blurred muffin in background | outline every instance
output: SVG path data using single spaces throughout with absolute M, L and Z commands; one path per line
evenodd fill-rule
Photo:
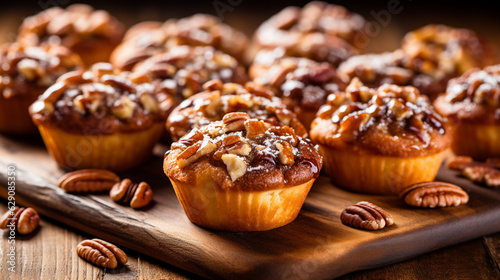
M 365 47 L 362 39 L 366 22 L 360 15 L 350 12 L 342 6 L 328 4 L 324 2 L 314 1 L 303 7 L 287 7 L 261 24 L 254 35 L 253 54 L 258 51 L 268 53 L 264 55 L 255 55 L 254 64 L 266 63 L 262 59 L 267 56 L 275 55 L 298 57 L 306 57 L 321 62 L 328 62 L 336 66 L 349 57 L 355 55 Z M 274 51 L 277 47 L 281 51 Z
M 119 44 L 123 36 L 124 28 L 121 23 L 107 12 L 102 10 L 94 10 L 91 6 L 83 4 L 75 4 L 64 9 L 57 7 L 50 8 L 36 15 L 26 18 L 20 27 L 19 32 L 18 41 L 28 45 L 62 45 L 69 48 L 74 52 L 80 55 L 83 61 L 87 66 L 97 62 L 104 62 L 109 61 L 109 57 L 114 48 Z
M 500 65 L 495 65 L 480 69 L 476 68 L 468 71 L 463 75 L 450 81 L 446 93 L 437 98 L 434 104 L 438 112 L 447 117 L 455 127 L 451 148 L 455 154 L 469 156 L 479 160 L 484 160 L 488 158 L 500 157 Z
M 0 132 L 11 134 L 31 134 L 37 131 L 33 123 L 29 114 L 29 106 L 49 87 L 54 83 L 59 76 L 67 72 L 83 67 L 80 57 L 65 47 L 61 46 L 47 46 L 42 47 L 22 45 L 18 43 L 13 43 L 0 46 Z
M 242 61 L 248 41 L 247 37 L 241 32 L 223 23 L 216 17 L 204 14 L 196 14 L 192 16 L 180 19 L 172 19 L 168 20 L 164 23 L 158 22 L 146 22 L 140 23 L 130 28 L 127 32 L 123 41 L 114 51 L 111 56 L 111 63 L 117 67 L 124 70 L 129 70 L 133 68 L 135 64 L 149 57 L 167 50 L 175 46 L 183 45 L 196 46 L 211 46 L 216 49 L 235 57 L 238 61 Z

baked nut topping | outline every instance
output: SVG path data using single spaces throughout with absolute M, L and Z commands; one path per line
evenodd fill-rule
M 296 135 L 293 129 L 287 126 L 270 126 L 264 121 L 252 118 L 247 113 L 238 112 L 225 114 L 222 121 L 216 121 L 204 126 L 194 128 L 191 132 L 172 144 L 171 149 L 165 156 L 165 173 L 169 176 L 180 176 L 185 180 L 189 180 L 189 176 L 182 174 L 213 168 L 215 180 L 222 180 L 222 188 L 233 189 L 236 183 L 241 187 L 263 189 L 273 189 L 288 184 L 295 185 L 306 182 L 318 176 L 322 165 L 322 159 L 317 150 L 308 140 Z
M 32 208 L 16 207 L 12 211 L 8 211 L 0 217 L 0 229 L 5 229 L 8 227 L 14 226 L 17 232 L 21 234 L 28 234 L 32 232 L 37 228 L 39 224 L 40 218 L 36 210 Z
M 439 80 L 448 76 L 448 78 L 457 76 L 462 74 L 469 69 L 477 67 L 483 67 L 495 63 L 493 52 L 490 45 L 488 45 L 471 30 L 454 28 L 443 25 L 428 25 L 409 33 L 405 36 L 402 42 L 402 50 L 406 54 L 404 63 L 407 68 L 429 75 Z
M 244 67 L 234 58 L 209 46 L 205 47 L 176 46 L 163 53 L 155 55 L 136 65 L 133 69 L 133 77 L 141 77 L 145 75 L 149 77 L 157 91 L 165 94 L 177 104 L 183 100 L 203 90 L 203 84 L 213 79 L 218 79 L 225 83 L 233 82 L 243 84 L 248 80 Z
M 446 130 L 448 126 L 445 118 L 436 113 L 426 97 L 420 94 L 416 88 L 410 86 L 402 87 L 387 84 L 377 88 L 367 88 L 358 79 L 354 79 L 344 92 L 336 94 L 332 94 L 328 97 L 327 104 L 321 107 L 312 126 L 311 137 L 316 142 L 330 146 L 343 146 L 354 143 L 362 143 L 368 150 L 389 156 L 406 155 L 421 155 L 426 152 L 431 153 L 435 150 L 441 151 L 447 148 L 451 140 Z M 403 147 L 395 150 L 394 146 Z
M 0 92 L 4 98 L 9 98 L 18 95 L 36 95 L 40 94 L 55 82 L 58 77 L 67 72 L 83 67 L 82 63 L 78 55 L 74 54 L 67 48 L 60 46 L 47 46 L 43 47 L 27 46 L 17 43 L 7 45 L 3 45 L 0 49 Z
M 405 201 L 410 206 L 426 208 L 444 207 L 457 206 L 465 204 L 468 202 L 469 198 L 468 194 L 463 189 L 456 185 L 448 183 L 435 181 L 433 182 L 423 182 L 414 184 L 407 187 L 400 192 L 399 197 Z
M 244 34 L 221 22 L 220 19 L 214 16 L 203 14 L 197 14 L 192 16 L 180 19 L 172 19 L 168 20 L 164 23 L 156 22 L 151 22 L 141 23 L 132 27 L 128 30 L 122 43 L 116 48 L 111 57 L 111 62 L 120 69 L 129 70 L 133 68 L 135 64 L 143 60 L 156 54 L 164 52 L 175 46 L 187 45 L 188 46 L 209 46 L 228 54 L 242 62 L 248 39 Z
M 351 227 L 360 229 L 371 230 L 378 230 L 384 228 L 384 227 L 393 225 L 394 221 L 392 215 L 391 215 L 381 208 L 369 202 L 361 201 L 354 205 L 348 207 L 344 209 L 340 216 L 342 223 Z
M 94 47 L 94 44 L 100 43 L 100 49 L 104 48 L 109 51 L 101 58 L 96 61 L 103 61 L 110 55 L 110 50 L 116 46 L 122 38 L 124 30 L 124 26 L 107 12 L 103 10 L 94 10 L 91 6 L 83 4 L 75 4 L 64 9 L 57 7 L 50 8 L 36 15 L 26 18 L 20 27 L 18 41 L 30 45 L 50 45 L 59 44 L 69 48 L 78 53 L 83 52 Z M 94 63 L 95 61 L 86 61 L 86 63 Z M 103 43 L 107 44 L 104 47 Z
M 302 8 L 296 7 L 288 7 L 283 10 L 266 21 L 258 28 L 255 34 L 255 39 L 259 48 L 272 49 L 279 47 L 283 48 L 284 54 L 288 56 L 307 57 L 319 61 L 325 61 L 336 65 L 364 47 L 358 44 L 363 34 L 366 23 L 364 19 L 359 15 L 348 11 L 345 7 L 325 3 L 325 2 L 313 1 Z
M 447 88 L 446 93 L 438 98 L 435 103 L 436 108 L 445 115 L 453 119 L 492 124 L 498 123 L 500 116 L 500 65 L 495 65 L 480 69 L 471 69 L 461 76 L 450 81 Z
M 85 240 L 78 244 L 76 250 L 77 254 L 82 258 L 98 266 L 106 268 L 112 269 L 116 268 L 119 264 L 122 265 L 127 263 L 128 259 L 125 253 L 120 249 L 116 246 L 110 243 L 100 239 L 93 239 L 91 240 Z
M 63 189 L 67 192 L 80 192 L 84 193 L 99 192 L 108 191 L 120 180 L 119 176 L 112 172 L 107 170 L 99 169 L 84 169 L 67 173 L 60 178 L 58 182 L 58 186 Z
M 266 130 L 268 125 L 288 125 L 295 129 L 296 133 L 300 136 L 305 137 L 307 132 L 294 113 L 288 110 L 279 98 L 273 96 L 273 94 L 270 90 L 257 86 L 253 83 L 248 83 L 244 86 L 232 83 L 223 83 L 219 80 L 212 80 L 204 85 L 205 91 L 195 95 L 184 101 L 176 108 L 172 112 L 169 116 L 167 122 L 167 128 L 171 136 L 174 141 L 179 139 L 193 129 L 209 124 L 214 121 L 222 120 L 226 123 L 225 130 L 230 131 L 243 129 L 246 119 L 240 118 L 255 118 L 260 120 L 264 120 L 267 125 L 258 123 L 249 122 L 248 126 L 253 126 L 248 137 L 251 138 Z M 267 126 L 261 129 L 257 126 Z M 234 112 L 238 114 L 227 114 Z M 227 119 L 230 117 L 236 119 Z
M 150 186 L 146 182 L 134 183 L 128 178 L 116 183 L 111 189 L 110 192 L 110 196 L 112 200 L 118 203 L 125 204 L 129 204 L 133 209 L 141 208 L 146 206 L 152 201 L 153 197 L 153 192 Z
M 35 124 L 48 123 L 56 125 L 69 132 L 74 131 L 86 134 L 110 134 L 116 131 L 134 131 L 150 127 L 156 122 L 163 122 L 166 118 L 167 110 L 157 96 L 151 84 L 147 83 L 136 84 L 131 81 L 129 72 L 122 72 L 107 63 L 96 63 L 88 71 L 76 71 L 67 73 L 61 76 L 54 85 L 47 89 L 31 107 L 30 111 Z
M 250 74 L 256 84 L 268 88 L 274 92 L 276 96 L 280 97 L 288 108 L 298 114 L 306 110 L 317 111 L 321 105 L 325 104 L 327 96 L 345 88 L 345 82 L 337 76 L 335 69 L 327 63 L 320 63 L 304 58 L 283 58 L 271 62 L 266 65 L 253 64 L 250 70 Z

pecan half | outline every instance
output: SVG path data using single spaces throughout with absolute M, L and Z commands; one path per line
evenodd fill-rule
M 364 229 L 369 230 L 378 230 L 391 225 L 395 223 L 391 215 L 381 208 L 369 202 L 363 201 L 356 204 L 357 205 L 350 206 L 343 210 L 340 217 L 343 224 L 356 228 Z
M 478 165 L 476 166 L 469 166 L 462 170 L 462 175 L 471 180 L 478 183 L 483 183 L 490 187 L 500 187 L 500 171 L 490 166 L 484 166 Z
M 236 131 L 240 131 L 245 129 L 245 121 L 249 119 L 250 119 L 250 117 L 247 113 L 237 112 L 235 113 L 229 113 L 224 116 L 222 120 L 224 127 L 224 132 Z
M 463 189 L 456 185 L 448 183 L 435 181 L 433 182 L 423 182 L 414 184 L 407 187 L 400 192 L 399 197 L 403 199 L 408 205 L 418 207 L 428 208 L 443 207 L 458 206 L 462 204 L 466 204 L 468 202 L 469 198 L 468 194 Z
M 36 210 L 32 208 L 16 207 L 13 211 L 7 211 L 0 219 L 0 228 L 5 229 L 12 226 L 16 229 L 18 233 L 23 234 L 28 234 L 32 232 L 37 228 L 39 224 L 40 218 Z
M 146 182 L 134 183 L 128 178 L 114 185 L 110 192 L 110 196 L 113 201 L 123 204 L 129 204 L 133 209 L 145 207 L 152 201 L 153 197 L 153 192 L 150 186 Z
M 471 157 L 463 156 L 458 156 L 451 159 L 447 162 L 447 168 L 455 170 L 459 170 L 461 171 L 467 167 L 471 166 L 473 163 L 474 162 L 472 158 Z
M 181 153 L 179 155 L 176 161 L 179 167 L 182 168 L 194 162 L 203 156 L 208 154 L 216 150 L 217 146 L 212 142 L 208 139 L 197 143 L 189 147 Z
M 112 269 L 116 268 L 119 264 L 127 264 L 128 259 L 125 253 L 120 249 L 116 246 L 110 243 L 100 239 L 94 239 L 90 240 L 85 240 L 78 244 L 76 250 L 77 254 L 82 258 L 98 266 L 106 268 Z
M 67 173 L 60 178 L 58 182 L 58 186 L 68 192 L 98 192 L 109 191 L 113 186 L 115 184 L 121 180 L 118 175 L 110 171 L 101 169 L 83 169 Z

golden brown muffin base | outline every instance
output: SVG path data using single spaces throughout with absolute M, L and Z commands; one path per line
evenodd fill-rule
M 171 178 L 171 182 L 177 196 L 184 210 L 190 221 L 200 226 L 212 229 L 236 232 L 247 231 L 264 231 L 283 226 L 291 222 L 296 218 L 315 179 L 302 184 L 285 188 L 262 191 L 252 191 L 248 192 L 236 191 L 220 191 L 216 181 L 212 179 L 209 173 L 201 171 L 202 175 L 198 177 L 195 184 L 185 183 Z
M 69 133 L 54 126 L 46 125 L 39 125 L 38 127 L 48 151 L 55 160 L 59 166 L 68 169 L 84 169 L 89 168 L 106 169 L 114 171 L 124 171 L 137 166 L 143 163 L 150 157 L 153 147 L 158 141 L 163 130 L 163 123 L 158 122 L 145 130 L 127 133 L 119 132 L 108 135 L 88 135 Z
M 469 156 L 477 160 L 486 160 L 487 158 L 500 157 L 500 124 L 480 124 L 476 122 L 470 122 L 464 121 L 457 125 L 454 133 L 451 148 L 456 155 L 465 156 Z
M 35 126 L 29 113 L 29 106 L 37 99 L 38 95 L 36 94 L 19 95 L 13 96 L 7 99 L 0 93 L 0 132 L 10 134 L 36 134 L 37 130 Z
M 324 169 L 329 176 L 333 184 L 348 190 L 360 193 L 375 194 L 397 194 L 407 186 L 418 182 L 433 181 L 440 167 L 446 153 L 446 150 L 433 154 L 411 157 L 396 157 L 376 155 L 361 149 L 354 149 L 350 147 L 339 149 L 335 149 L 320 144 L 319 149 L 324 158 Z

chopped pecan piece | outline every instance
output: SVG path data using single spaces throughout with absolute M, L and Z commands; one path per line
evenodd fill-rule
M 247 136 L 249 139 L 253 139 L 261 136 L 264 135 L 268 128 L 263 122 L 256 120 L 252 120 L 245 121 L 244 125 L 247 132 Z
M 232 154 L 223 154 L 221 158 L 227 168 L 227 170 L 233 182 L 245 174 L 247 169 L 247 165 L 242 158 L 236 155 Z
M 287 142 L 283 142 L 283 144 L 281 143 L 276 143 L 275 145 L 279 152 L 279 159 L 281 163 L 286 165 L 293 164 L 294 164 L 294 156 L 293 151 L 291 145 Z
M 391 215 L 381 208 L 369 202 L 363 201 L 356 204 L 357 205 L 350 206 L 343 210 L 341 214 L 341 220 L 343 224 L 356 228 L 364 229 L 369 230 L 378 230 L 391 225 L 395 223 Z
M 249 120 L 250 116 L 246 113 L 238 112 L 234 113 L 229 113 L 224 116 L 222 120 L 224 127 L 224 132 L 236 131 L 240 131 L 245 129 L 245 121 Z
M 400 192 L 399 197 L 401 198 L 409 205 L 417 207 L 429 208 L 442 207 L 458 206 L 462 204 L 466 204 L 468 202 L 469 198 L 468 194 L 463 189 L 456 185 L 448 183 L 434 181 L 436 182 L 423 182 L 414 184 L 407 187 Z

